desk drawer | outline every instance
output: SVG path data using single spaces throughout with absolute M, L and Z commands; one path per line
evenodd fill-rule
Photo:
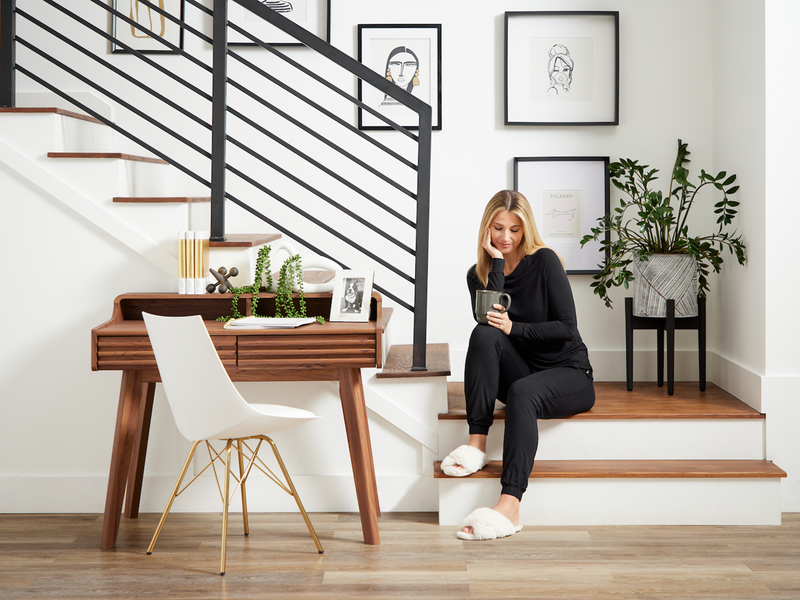
M 98 370 L 118 370 L 151 369 L 156 368 L 156 362 L 149 338 L 142 336 L 97 336 L 97 360 Z M 212 337 L 215 347 L 225 367 L 236 367 L 236 338 L 229 336 Z
M 340 368 L 344 367 L 367 368 L 376 366 L 376 338 L 374 334 L 326 335 L 286 336 L 260 336 L 256 335 L 238 336 L 238 367 L 243 368 L 265 369 L 272 368 Z

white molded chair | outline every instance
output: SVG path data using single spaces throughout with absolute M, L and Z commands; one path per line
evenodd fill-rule
M 274 443 L 266 434 L 282 431 L 318 417 L 309 411 L 280 405 L 250 404 L 241 396 L 225 370 L 201 317 L 163 317 L 142 312 L 165 391 L 178 429 L 193 444 L 147 551 L 151 554 L 174 501 L 208 466 L 212 467 L 219 488 L 220 484 L 215 465 L 216 461 L 225 462 L 224 491 L 220 489 L 223 505 L 223 518 L 220 574 L 225 574 L 228 512 L 230 502 L 240 488 L 241 494 L 245 536 L 249 534 L 245 484 L 252 467 L 259 469 L 295 499 L 319 553 L 323 553 L 323 549 Z M 208 449 L 210 463 L 182 489 L 182 484 L 197 448 L 204 441 Z M 270 445 L 284 477 L 285 484 L 258 457 L 258 451 L 265 440 Z M 230 489 L 231 467 L 231 451 L 235 443 L 238 456 L 239 475 L 232 474 L 237 482 L 232 494 Z M 216 452 L 208 440 L 226 440 L 225 450 Z M 253 440 L 256 448 L 251 449 L 246 440 Z

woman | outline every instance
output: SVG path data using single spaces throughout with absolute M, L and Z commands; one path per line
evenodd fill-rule
M 519 532 L 519 505 L 527 486 L 538 444 L 537 419 L 565 418 L 588 410 L 594 405 L 594 390 L 587 350 L 579 334 L 571 289 L 560 257 L 544 244 L 538 233 L 529 203 L 523 195 L 506 189 L 496 194 L 486 206 L 479 232 L 478 263 L 468 270 L 467 283 L 475 311 L 475 290 L 486 289 L 509 293 L 513 302 L 507 313 L 500 304 L 493 305 L 497 312 L 487 312 L 488 324 L 475 326 L 470 338 L 465 367 L 465 390 L 470 442 L 454 450 L 442 463 L 443 472 L 453 476 L 466 476 L 486 466 L 486 438 L 492 422 L 495 398 L 505 404 L 505 429 L 501 496 L 495 508 L 480 508 L 468 516 L 457 536 L 463 539 L 493 539 Z

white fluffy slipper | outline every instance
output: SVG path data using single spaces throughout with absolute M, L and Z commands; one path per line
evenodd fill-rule
M 487 465 L 489 461 L 486 454 L 478 449 L 467 445 L 461 445 L 453 451 L 442 461 L 441 466 L 442 471 L 447 475 L 457 477 L 461 477 L 473 474 Z
M 472 527 L 473 531 L 471 534 L 460 530 L 456 533 L 458 538 L 466 540 L 490 540 L 510 536 L 518 532 L 522 529 L 521 525 L 514 526 L 511 521 L 503 515 L 493 509 L 486 507 L 482 507 L 475 510 L 466 517 L 462 524 L 462 529 L 465 527 Z

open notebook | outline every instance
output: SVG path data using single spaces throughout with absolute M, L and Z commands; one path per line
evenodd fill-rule
M 250 316 L 231 320 L 225 323 L 224 328 L 241 329 L 263 329 L 286 328 L 295 328 L 304 325 L 316 322 L 316 319 L 312 317 L 308 318 L 274 318 Z

